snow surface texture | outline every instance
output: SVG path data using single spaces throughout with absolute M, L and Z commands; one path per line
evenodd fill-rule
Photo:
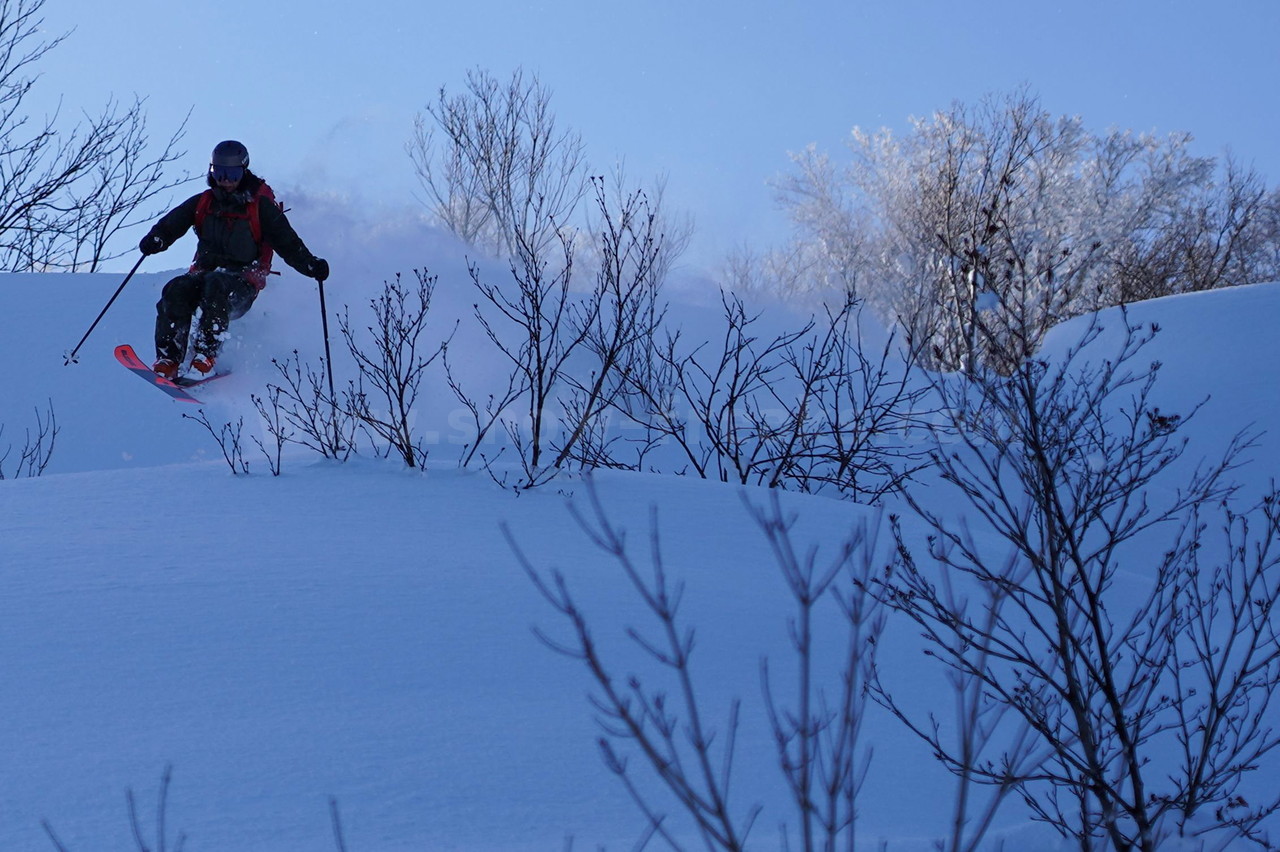
M 542 646 L 529 628 L 564 631 L 520 568 L 497 525 L 504 521 L 536 566 L 563 568 L 611 651 L 621 644 L 616 629 L 642 617 L 632 592 L 614 566 L 590 545 L 565 508 L 585 487 L 573 480 L 516 498 L 479 473 L 456 470 L 455 401 L 434 388 L 422 416 L 437 438 L 426 475 L 363 458 L 338 466 L 305 454 L 286 457 L 283 477 L 271 477 L 247 438 L 261 432 L 248 397 L 276 377 L 270 361 L 296 349 L 312 360 L 322 352 L 315 285 L 286 270 L 234 330 L 224 361 L 236 372 L 205 392 L 212 423 L 244 417 L 250 476 L 233 477 L 207 431 L 179 414 L 194 412 L 131 377 L 110 356 L 114 344 L 131 341 L 146 358 L 162 274 L 138 275 L 70 367 L 62 359 L 118 283 L 120 275 L 0 276 L 6 326 L 1 342 L 0 446 L 17 445 L 50 399 L 61 431 L 47 475 L 0 484 L 0 849 L 52 848 L 40 821 L 47 819 L 69 850 L 131 850 L 125 789 L 136 791 L 144 831 L 151 832 L 161 773 L 174 766 L 167 814 L 170 839 L 184 831 L 188 850 L 236 849 L 243 852 L 335 849 L 328 801 L 338 801 L 350 850 L 527 850 L 631 848 L 644 823 L 599 758 L 586 678 L 578 666 Z M 760 697 L 759 660 L 786 660 L 788 605 L 781 580 L 742 501 L 765 502 L 764 492 L 675 477 L 613 473 L 598 478 L 601 498 L 614 521 L 630 530 L 643 558 L 651 507 L 656 507 L 668 569 L 686 585 L 684 614 L 697 628 L 696 669 L 711 718 L 720 725 L 734 696 L 745 703 L 735 791 L 739 803 L 768 802 L 751 838 L 762 848 L 778 848 L 777 826 L 794 818 L 785 801 Z M 1164 363 L 1162 409 L 1173 411 L 1210 396 L 1191 432 L 1195 452 L 1210 456 L 1242 425 L 1270 426 L 1280 405 L 1276 374 L 1280 285 L 1166 299 L 1133 307 L 1130 316 L 1163 328 L 1147 352 Z M 314 250 L 334 263 L 328 305 L 358 312 L 393 273 L 424 265 L 439 276 L 440 330 L 472 302 L 462 250 L 424 229 L 374 233 L 354 222 L 322 228 L 300 208 L 294 222 Z M 922 850 L 943 833 L 953 783 L 918 742 L 879 712 L 865 731 L 875 753 L 859 821 L 866 848 Z M 783 508 L 802 514 L 797 539 L 833 549 L 868 509 L 836 500 L 783 494 Z M 923 696 L 940 692 L 940 673 L 916 650 L 886 650 L 898 680 Z M 996 823 L 1011 848 L 1054 848 L 1054 841 L 1011 804 Z M 1280 467 L 1280 443 L 1268 433 L 1239 478 L 1258 491 Z M 501 370 L 479 347 L 470 353 L 472 375 Z M 1080 329 L 1063 328 L 1048 346 L 1065 345 Z M 1280 783 L 1273 763 L 1260 773 L 1265 784 Z M 171 249 L 179 266 L 190 247 Z

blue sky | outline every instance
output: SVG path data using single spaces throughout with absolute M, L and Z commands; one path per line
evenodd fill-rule
M 185 139 L 190 167 L 201 168 L 208 149 L 221 138 L 238 138 L 250 147 L 255 167 L 276 185 L 336 189 L 359 199 L 411 204 L 415 181 L 404 149 L 414 117 L 442 86 L 457 90 L 468 68 L 482 67 L 504 78 L 517 66 L 536 73 L 551 90 L 558 121 L 581 132 L 591 161 L 601 173 L 620 157 L 636 179 L 667 173 L 669 203 L 694 215 L 698 231 L 690 259 L 709 266 L 736 244 L 778 242 L 785 229 L 766 181 L 788 169 L 787 153 L 811 143 L 838 154 L 852 126 L 904 128 L 908 117 L 1028 84 L 1050 112 L 1082 115 L 1089 127 L 1191 132 L 1200 154 L 1219 154 L 1228 146 L 1273 184 L 1280 180 L 1280 48 L 1280 3 L 1275 0 L 1078 0 L 1069 4 L 1031 0 L 858 0 L 807 2 L 752 0 L 649 0 L 625 4 L 603 0 L 537 0 L 533 2 L 372 0 L 356 4 L 309 0 L 221 0 L 192 12 L 167 0 L 47 0 L 43 15 L 49 32 L 76 31 L 41 64 L 43 96 L 62 96 L 65 108 L 97 109 L 108 96 L 146 95 L 152 130 L 160 136 L 193 110 Z

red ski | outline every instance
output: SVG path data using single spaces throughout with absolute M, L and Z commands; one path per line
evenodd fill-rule
M 115 348 L 115 356 L 122 365 L 151 384 L 178 400 L 191 403 L 202 404 L 200 400 L 190 394 L 187 390 L 229 374 L 225 372 L 218 372 L 200 379 L 184 379 L 170 380 L 156 374 L 151 367 L 141 360 L 130 345 L 123 344 Z

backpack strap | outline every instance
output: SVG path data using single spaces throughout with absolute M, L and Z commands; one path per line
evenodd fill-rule
M 208 214 L 212 204 L 213 198 L 213 194 L 211 189 L 206 189 L 199 197 L 195 211 L 194 222 L 194 229 L 198 238 L 202 230 L 203 223 Z
M 251 229 L 255 242 L 262 247 L 263 243 L 261 224 L 260 202 L 264 197 L 273 204 L 282 209 L 283 205 L 277 200 L 271 187 L 264 180 L 256 191 L 252 202 L 249 206 L 249 219 Z
M 265 287 L 267 276 L 272 274 L 271 266 L 274 255 L 273 247 L 263 239 L 262 231 L 260 206 L 264 198 L 271 203 L 282 209 L 283 205 L 275 198 L 274 192 L 264 180 L 259 186 L 249 206 L 249 223 L 254 240 L 259 247 L 259 256 L 252 270 L 244 277 L 260 290 Z
M 266 278 L 271 272 L 271 265 L 274 254 L 272 247 L 263 240 L 260 207 L 261 199 L 265 198 L 283 210 L 283 206 L 275 197 L 274 192 L 264 180 L 258 187 L 247 205 L 245 215 L 226 215 L 226 218 L 247 218 L 253 240 L 259 248 L 259 256 L 251 268 L 246 270 L 244 277 L 260 290 L 265 286 Z M 193 226 L 198 238 L 202 232 L 203 223 L 211 211 L 213 200 L 213 189 L 206 189 L 200 196 L 197 202 Z M 193 262 L 191 271 L 197 271 L 197 265 Z
M 224 214 L 227 218 L 247 218 L 255 244 L 259 245 L 263 243 L 259 201 L 263 196 L 279 207 L 283 207 L 275 198 L 273 190 L 264 182 L 259 185 L 246 207 L 246 212 L 244 216 Z M 198 238 L 201 234 L 203 224 L 211 209 L 213 201 L 213 191 L 209 189 L 201 193 L 198 200 L 194 217 L 194 227 Z

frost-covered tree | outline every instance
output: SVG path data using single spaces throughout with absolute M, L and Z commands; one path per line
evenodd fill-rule
M 1275 195 L 1268 196 L 1257 175 L 1235 162 L 1192 156 L 1190 136 L 1178 134 L 1162 138 L 1117 130 L 1100 135 L 1089 132 L 1079 117 L 1053 116 L 1026 90 L 912 119 L 908 133 L 852 131 L 852 162 L 840 169 L 813 147 L 793 156 L 796 171 L 778 184 L 779 198 L 797 227 L 797 242 L 786 251 L 810 272 L 782 279 L 790 289 L 853 289 L 890 321 L 900 322 L 925 362 L 948 369 L 971 369 L 986 357 L 983 340 L 996 340 L 1001 357 L 1019 357 L 1034 349 L 1044 332 L 1059 321 L 1096 308 L 1165 294 L 1262 281 L 1276 277 Z

